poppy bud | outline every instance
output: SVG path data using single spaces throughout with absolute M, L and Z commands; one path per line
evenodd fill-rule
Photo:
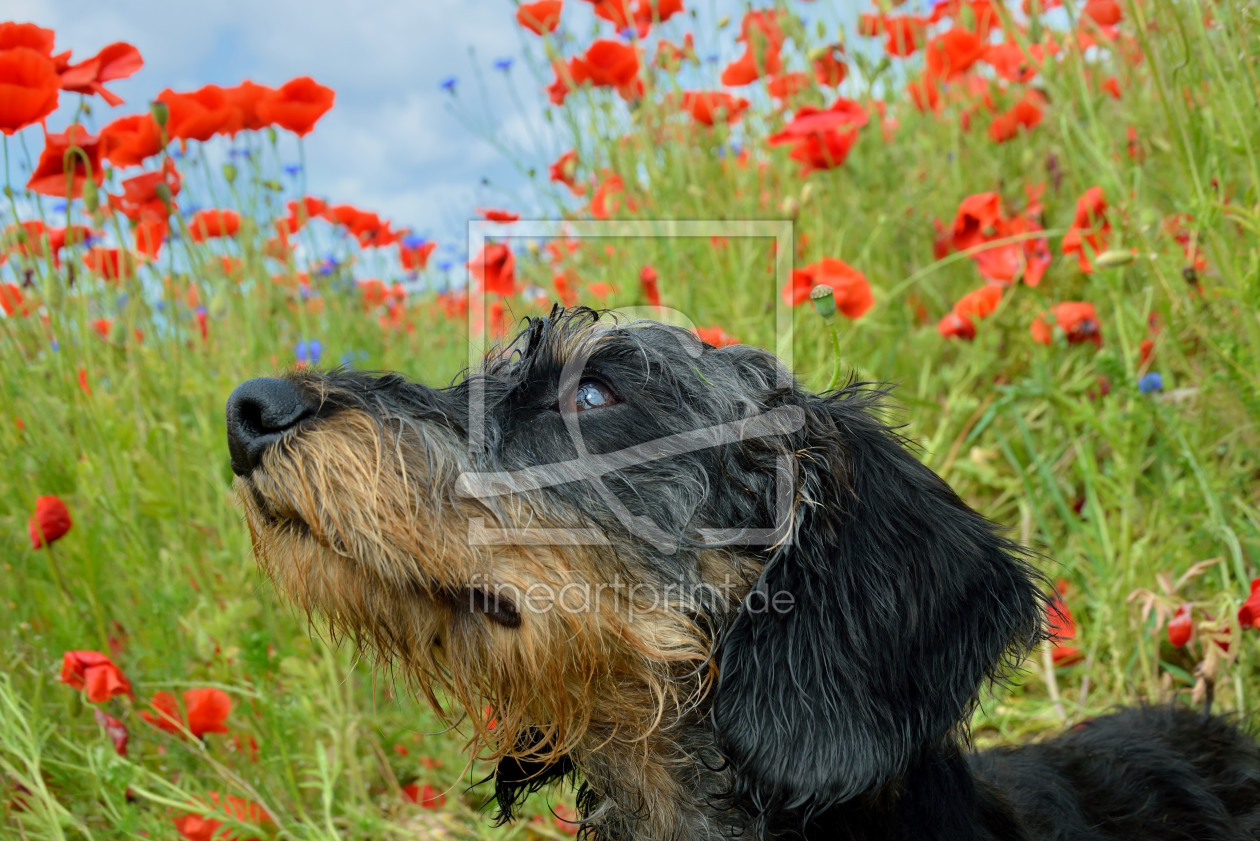
M 722 16 L 717 23 L 717 29 L 722 29 L 729 25 L 731 21 L 730 16 Z
M 158 101 L 150 102 L 150 111 L 154 120 L 160 128 L 164 128 L 167 124 L 169 117 L 169 108 L 166 103 Z
M 236 179 L 237 173 L 237 168 L 233 163 L 229 162 L 223 165 L 222 170 L 225 181 L 230 185 L 233 184 Z
M 82 193 L 85 208 L 89 214 L 96 211 L 99 206 L 99 190 L 94 180 L 88 177 L 84 183 Z
M 814 191 L 813 182 L 807 182 L 803 187 L 800 194 L 800 204 L 803 206 L 809 203 Z
M 156 197 L 165 204 L 169 206 L 172 199 L 172 194 L 168 184 L 161 182 L 154 186 L 153 192 Z
M 833 287 L 824 284 L 820 284 L 813 287 L 810 293 L 811 301 L 817 313 L 826 321 L 830 321 L 834 318 L 836 310 L 836 304 Z
M 267 134 L 269 142 L 272 146 L 275 146 L 278 136 L 277 132 L 273 125 L 267 128 Z
M 796 198 L 790 196 L 781 201 L 780 209 L 783 214 L 788 217 L 795 218 L 799 215 L 800 209 L 800 204 Z
M 1099 268 L 1111 268 L 1120 267 L 1131 264 L 1137 260 L 1137 256 L 1133 251 L 1119 250 L 1107 250 L 1097 255 L 1094 262 L 1095 266 Z

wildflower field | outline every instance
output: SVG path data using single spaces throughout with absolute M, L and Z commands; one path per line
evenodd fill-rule
M 848 30 L 818 24 L 821 0 L 762 0 L 728 20 L 696 15 L 697 0 L 503 0 L 502 14 L 519 22 L 524 52 L 516 73 L 539 70 L 554 147 L 546 158 L 517 162 L 533 181 L 533 207 L 484 208 L 497 232 L 480 252 L 440 262 L 441 246 L 372 211 L 304 192 L 305 174 L 277 149 L 315 130 L 336 94 L 311 77 L 153 94 L 152 103 L 119 103 L 109 83 L 144 71 L 141 53 L 129 44 L 63 44 L 37 21 L 0 23 L 0 114 L 6 182 L 0 224 L 0 836 L 19 838 L 554 838 L 573 834 L 571 794 L 535 794 L 518 824 L 493 829 L 484 813 L 486 764 L 466 759 L 466 732 L 448 730 L 396 682 L 279 599 L 251 559 L 248 531 L 233 504 L 222 407 L 236 383 L 298 364 L 396 370 L 430 384 L 446 383 L 468 363 L 470 301 L 483 301 L 491 340 L 558 302 L 604 308 L 661 306 L 685 313 L 708 342 L 776 346 L 776 306 L 792 307 L 791 358 L 803 383 L 822 391 L 842 376 L 893 382 L 908 436 L 963 497 L 1037 551 L 1066 608 L 1054 642 L 983 706 L 972 728 L 979 744 L 1027 740 L 1132 700 L 1212 701 L 1216 710 L 1255 713 L 1260 698 L 1260 9 L 1242 0 L 969 0 L 869 5 Z M 774 240 L 761 237 L 511 237 L 517 214 L 556 220 L 791 220 L 794 270 L 785 284 L 776 277 Z M 17 131 L 43 122 L 43 147 L 19 141 Z M 456 108 L 477 107 L 450 81 Z M 740 57 L 710 62 L 720 44 Z

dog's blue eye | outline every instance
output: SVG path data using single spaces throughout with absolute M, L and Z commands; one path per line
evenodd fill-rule
M 603 407 L 615 404 L 617 400 L 603 384 L 592 380 L 584 380 L 580 384 L 575 394 L 574 400 L 576 411 L 584 411 Z

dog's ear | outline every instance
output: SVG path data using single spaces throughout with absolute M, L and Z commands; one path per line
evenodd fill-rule
M 1022 548 L 999 534 L 998 527 L 968 507 L 944 481 L 905 449 L 902 439 L 877 415 L 882 391 L 854 385 L 827 398 L 799 395 L 808 421 L 795 445 L 799 479 L 791 542 L 770 552 L 761 576 L 722 639 L 713 716 L 718 742 L 734 770 L 737 794 L 765 816 L 787 809 L 815 813 L 878 788 L 903 773 L 916 758 L 963 727 L 983 684 L 1017 661 L 1042 638 L 1044 609 L 1038 574 L 1024 562 Z

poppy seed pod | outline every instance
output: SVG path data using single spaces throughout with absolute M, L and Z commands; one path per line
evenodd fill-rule
M 230 185 L 235 182 L 237 174 L 237 169 L 235 165 L 230 162 L 223 164 L 222 170 L 225 181 Z
M 161 129 L 166 127 L 169 117 L 169 107 L 165 102 L 155 101 L 150 103 L 150 111 L 154 120 Z
M 818 284 L 810 292 L 811 301 L 816 311 L 824 320 L 829 321 L 833 319 L 837 309 L 833 287 L 823 284 Z
M 1097 255 L 1094 261 L 1094 265 L 1099 268 L 1111 268 L 1120 267 L 1131 264 L 1137 260 L 1137 256 L 1133 251 L 1119 250 L 1107 250 Z

